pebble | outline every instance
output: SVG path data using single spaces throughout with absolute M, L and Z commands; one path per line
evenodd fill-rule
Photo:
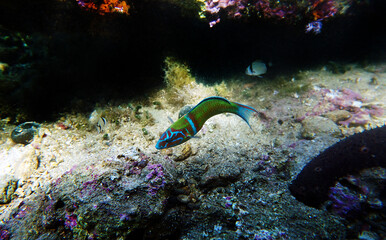
M 378 78 L 375 76 L 373 76 L 370 80 L 369 84 L 372 85 L 379 85 L 380 84 Z
M 37 133 L 40 126 L 41 125 L 35 122 L 26 122 L 24 123 L 19 125 L 13 130 L 11 134 L 11 138 L 15 143 L 19 143 L 27 145 L 27 144 L 31 143 L 34 137 Z
M 187 195 L 181 195 L 183 194 L 179 195 L 178 194 L 177 198 L 181 203 L 185 203 L 186 204 L 190 202 L 190 197 Z
M 186 159 L 190 156 L 192 155 L 192 149 L 190 144 L 188 143 L 187 142 L 182 150 L 182 153 L 173 160 L 177 161 L 181 161 Z
M 336 110 L 334 111 L 329 112 L 325 114 L 324 113 L 324 117 L 326 117 L 336 123 L 340 123 L 338 122 L 343 121 L 348 119 L 352 116 L 351 115 L 348 111 L 344 110 Z
M 342 134 L 338 126 L 330 119 L 318 116 L 313 116 L 315 117 L 309 117 L 302 121 L 302 125 L 303 127 L 302 132 L 301 134 L 303 138 L 308 139 L 313 139 L 317 136 L 324 134 L 330 135 L 336 137 L 341 136 Z

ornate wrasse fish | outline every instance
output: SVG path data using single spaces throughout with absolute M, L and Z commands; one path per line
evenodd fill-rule
M 252 129 L 248 121 L 253 112 L 259 113 L 253 108 L 248 106 L 233 102 L 221 97 L 210 97 L 206 98 L 199 103 L 186 114 L 180 118 L 175 122 L 162 134 L 155 147 L 158 149 L 162 149 L 172 147 L 178 145 L 187 141 L 193 137 L 196 133 L 200 131 L 205 122 L 210 118 L 215 115 L 228 112 L 233 113 L 241 117 L 248 125 Z

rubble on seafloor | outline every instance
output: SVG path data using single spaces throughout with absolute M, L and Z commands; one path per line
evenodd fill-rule
M 367 171 L 358 176 L 347 176 L 346 186 L 336 185 L 331 191 L 330 202 L 327 208 L 315 209 L 298 202 L 289 192 L 288 185 L 308 162 L 320 152 L 343 138 L 364 130 L 385 124 L 384 106 L 385 100 L 385 72 L 376 72 L 377 84 L 373 82 L 374 73 L 355 66 L 343 73 L 332 73 L 324 68 L 304 71 L 276 82 L 258 81 L 253 83 L 237 81 L 208 86 L 198 83 L 199 79 L 192 79 L 188 72 L 181 71 L 189 80 L 177 88 L 172 85 L 160 90 L 144 102 L 138 101 L 126 105 L 99 107 L 94 115 L 106 118 L 108 124 L 99 134 L 94 122 L 89 120 L 89 116 L 68 114 L 53 123 L 41 123 L 31 143 L 15 144 L 10 137 L 15 126 L 5 120 L 1 122 L 0 155 L 1 180 L 0 185 L 0 235 L 2 239 L 113 239 L 117 238 L 172 239 L 343 239 L 369 235 L 381 238 L 385 236 L 382 225 L 374 226 L 361 220 L 363 214 L 345 215 L 345 207 L 355 208 L 356 202 L 363 194 L 357 190 L 366 191 L 369 199 L 361 202 L 384 211 L 384 198 L 372 195 L 372 190 L 380 192 L 382 187 L 375 184 L 384 177 L 382 170 Z M 175 120 L 182 106 L 198 103 L 202 98 L 218 95 L 252 106 L 264 114 L 251 119 L 252 132 L 236 115 L 222 114 L 209 119 L 195 139 L 174 148 L 157 151 L 154 146 L 160 134 L 170 126 L 168 116 Z M 366 121 L 354 121 L 358 115 L 367 115 Z M 335 111 L 346 111 L 341 118 Z M 382 216 L 372 212 L 381 223 Z M 185 67 L 177 64 L 173 67 Z

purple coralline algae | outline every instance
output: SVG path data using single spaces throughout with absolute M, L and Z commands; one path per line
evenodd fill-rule
M 222 9 L 227 12 L 227 15 L 231 18 L 236 18 L 241 16 L 241 11 L 245 8 L 246 0 L 209 0 L 204 2 L 207 14 L 211 16 L 214 20 L 210 21 L 209 25 L 212 27 L 216 24 L 220 22 L 219 12 Z
M 159 217 L 167 198 L 158 191 L 166 186 L 166 178 L 162 164 L 148 164 L 152 159 L 141 152 L 136 147 L 126 153 L 101 161 L 102 168 L 98 165 L 83 166 L 72 169 L 66 172 L 57 179 L 53 179 L 50 188 L 47 192 L 21 203 L 4 225 L 0 225 L 1 239 L 7 239 L 10 234 L 16 239 L 38 239 L 46 233 L 55 228 L 55 234 L 67 239 L 112 239 L 119 235 L 128 237 L 133 230 L 128 231 L 127 229 L 134 229 L 143 227 L 142 223 L 151 222 Z M 30 232 L 27 226 L 34 226 L 35 231 Z M 156 193 L 158 197 L 153 197 Z M 22 225 L 21 229 L 17 225 Z
M 386 235 L 384 230 L 386 226 L 386 221 L 384 213 L 385 209 L 384 198 L 385 193 L 386 169 L 380 167 L 364 170 L 357 174 L 348 176 L 341 178 L 335 186 L 330 188 L 329 194 L 329 198 L 325 205 L 327 210 L 345 219 L 347 227 L 348 225 L 346 239 L 385 239 Z M 371 235 L 372 237 L 366 238 L 365 235 Z
M 335 213 L 341 217 L 346 218 L 356 214 L 360 209 L 360 200 L 356 195 L 349 193 L 344 192 L 342 188 L 336 187 L 331 187 L 330 190 L 329 194 L 329 198 L 331 202 L 331 211 Z
M 225 207 L 228 208 L 232 207 L 233 203 L 233 199 L 234 200 L 231 196 L 228 196 L 224 197 L 225 201 Z
M 163 170 L 164 170 L 162 165 L 160 164 L 151 164 L 153 165 L 148 165 L 148 169 L 152 171 L 151 172 L 147 174 L 146 179 L 149 180 L 148 187 L 149 188 L 148 193 L 151 195 L 155 195 L 158 191 L 159 189 L 163 188 L 166 182 L 165 181 L 164 173 Z
M 0 239 L 2 240 L 6 240 L 10 239 L 10 232 L 3 227 L 3 225 L 0 225 Z
M 289 4 L 284 4 L 286 3 L 281 4 L 277 1 L 273 3 L 271 2 L 273 1 L 265 0 L 260 0 L 255 3 L 256 11 L 257 9 L 260 14 L 266 18 L 270 18 L 281 19 L 295 17 L 294 13 L 295 13 L 296 9 L 295 5 Z
M 205 5 L 206 15 L 211 19 L 215 19 L 209 22 L 210 27 L 212 27 L 216 24 L 220 22 L 220 11 L 225 12 L 228 18 L 233 18 L 248 17 L 250 12 L 257 12 L 257 15 L 267 18 L 274 18 L 283 19 L 287 17 L 296 16 L 295 11 L 295 7 L 290 4 L 279 4 L 275 1 L 265 0 L 252 1 L 248 0 L 205 0 Z
M 74 215 L 76 214 L 66 212 L 65 217 L 65 223 L 64 223 L 66 227 L 70 228 L 71 230 L 75 227 L 77 226 L 77 215 Z
M 329 197 L 330 188 L 334 186 L 339 179 L 350 174 L 354 174 L 359 172 L 364 169 L 375 167 L 386 167 L 386 157 L 385 159 L 386 150 L 385 146 L 386 142 L 386 126 L 383 126 L 356 134 L 346 138 L 330 147 L 314 158 L 307 164 L 292 182 L 289 187 L 291 193 L 298 200 L 309 206 L 319 208 Z
M 338 124 L 349 127 L 350 126 L 355 126 L 364 125 L 368 123 L 371 117 L 381 117 L 384 113 L 383 108 L 372 104 L 364 105 L 368 101 L 358 93 L 346 88 L 337 90 L 323 88 L 318 90 L 310 92 L 311 94 L 320 98 L 318 104 L 314 106 L 311 112 L 306 113 L 306 116 L 317 116 L 325 114 L 329 112 L 340 110 L 345 110 L 349 112 L 350 116 L 348 119 L 344 120 L 338 122 Z
M 281 1 L 267 0 L 197 0 L 204 3 L 204 13 L 206 18 L 211 22 L 208 24 L 212 27 L 220 22 L 220 16 L 226 16 L 231 19 L 240 18 L 247 18 L 254 17 L 270 19 L 286 20 L 289 22 L 300 22 L 300 20 L 304 19 L 309 22 L 306 28 L 306 32 L 320 33 L 322 25 L 320 21 L 334 16 L 339 13 L 342 14 L 349 8 L 352 2 L 347 0 L 303 0 L 299 1 L 285 0 Z
M 322 24 L 321 20 L 317 20 L 319 21 L 314 21 L 309 23 L 308 25 L 307 23 L 306 29 L 307 34 L 308 32 L 312 32 L 316 34 L 319 34 L 321 32 Z

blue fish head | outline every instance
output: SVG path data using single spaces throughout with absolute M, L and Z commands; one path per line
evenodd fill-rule
M 163 138 L 165 134 L 166 133 L 163 133 L 159 140 L 157 142 L 155 148 L 161 150 L 159 149 L 163 149 L 167 148 L 167 146 L 168 142 L 163 139 Z
M 169 128 L 162 134 L 155 147 L 157 148 L 155 149 L 163 149 L 173 147 L 182 143 L 188 140 L 190 138 L 185 136 L 185 135 L 182 131 Z

